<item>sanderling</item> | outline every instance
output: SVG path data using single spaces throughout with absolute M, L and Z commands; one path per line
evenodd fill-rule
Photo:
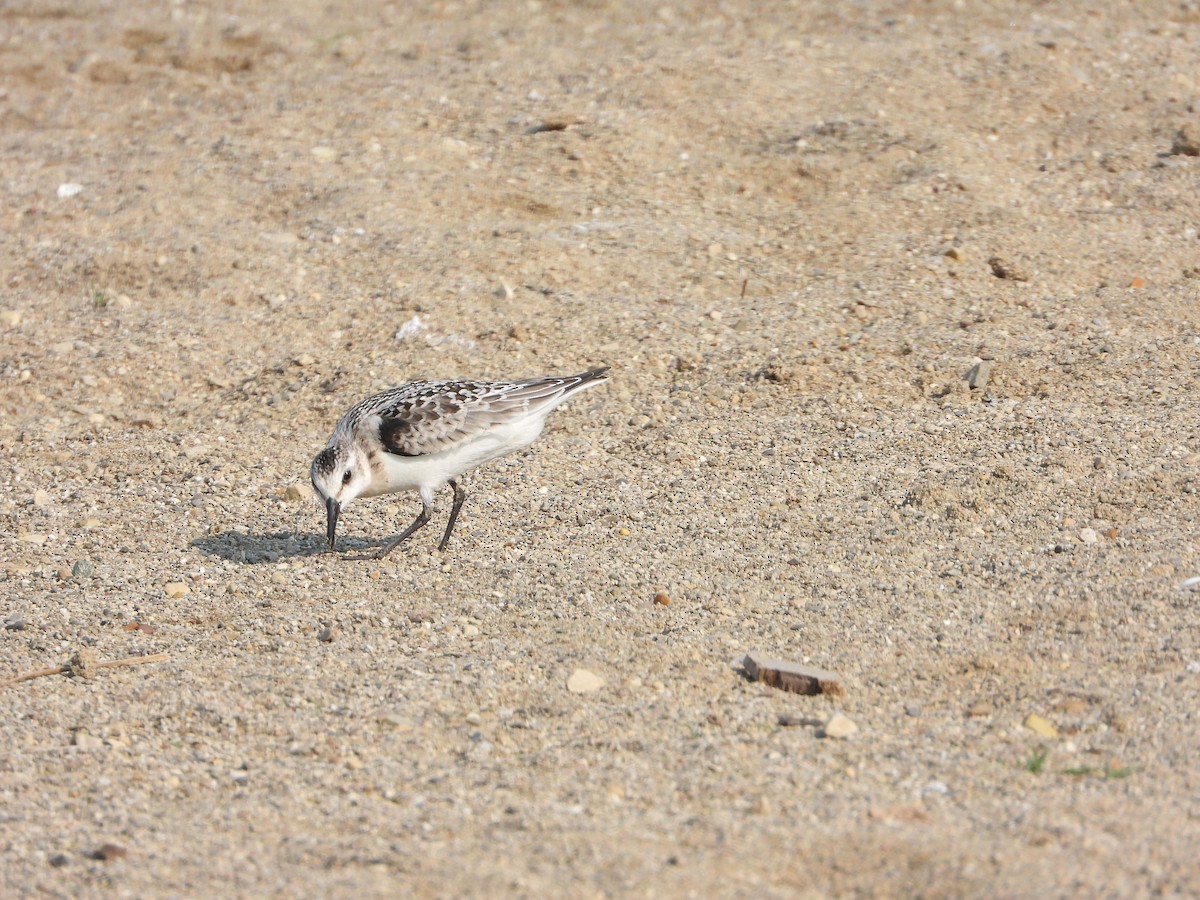
M 419 490 L 423 508 L 409 527 L 383 547 L 374 557 L 381 559 L 429 521 L 434 493 L 447 484 L 453 489 L 454 499 L 449 521 L 438 548 L 445 549 L 466 495 L 457 478 L 486 462 L 528 446 L 538 437 L 550 412 L 574 394 L 607 380 L 605 366 L 576 375 L 501 382 L 467 380 L 411 382 L 364 399 L 341 417 L 326 447 L 316 455 L 310 470 L 312 484 L 326 506 L 328 548 L 333 551 L 339 512 L 355 499 L 406 490 Z

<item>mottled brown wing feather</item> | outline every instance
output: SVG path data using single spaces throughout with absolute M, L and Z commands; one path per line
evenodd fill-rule
M 379 435 L 384 448 L 389 452 L 405 456 L 418 456 L 443 451 L 464 440 L 473 437 L 508 418 L 518 409 L 539 409 L 570 393 L 579 386 L 603 376 L 604 368 L 569 377 L 532 379 L 528 381 L 494 384 L 471 382 L 453 382 L 437 383 L 435 392 L 406 397 L 378 413 L 381 421 Z
M 475 435 L 488 426 L 487 417 L 468 414 L 468 406 L 444 394 L 438 398 L 436 403 L 428 399 L 407 401 L 381 413 L 380 439 L 386 451 L 405 456 L 417 456 L 442 451 L 462 440 Z

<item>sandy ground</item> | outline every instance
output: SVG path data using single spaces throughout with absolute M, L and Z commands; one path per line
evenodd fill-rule
M 1200 600 L 1197 555 L 1200 5 L 1145 1 L 1103 15 L 1081 2 L 519 2 L 226 4 L 12 1 L 0 7 L 0 449 L 0 678 L 62 664 L 78 649 L 101 661 L 162 652 L 166 660 L 30 680 L 1 689 L 0 892 L 7 896 L 1129 896 L 1200 894 Z M 325 555 L 306 468 L 344 408 L 367 393 L 414 378 L 566 374 L 611 364 L 613 380 L 558 411 L 533 449 L 479 470 L 451 548 L 435 552 L 442 518 L 382 563 Z M 738 663 L 751 650 L 836 671 L 846 695 L 803 697 L 748 681 Z M 345 547 L 372 547 L 410 520 L 415 496 L 358 503 L 342 516 Z M 859 729 L 839 739 L 812 725 L 839 710 Z M 585 694 L 566 688 L 580 668 L 604 682 Z

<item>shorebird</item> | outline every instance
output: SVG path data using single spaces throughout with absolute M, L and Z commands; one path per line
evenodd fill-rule
M 326 447 L 315 456 L 310 471 L 313 486 L 326 507 L 328 548 L 335 549 L 336 527 L 341 510 L 358 498 L 409 490 L 418 490 L 423 508 L 412 523 L 373 556 L 382 559 L 430 520 L 434 493 L 449 484 L 454 497 L 449 520 L 438 549 L 446 548 L 466 495 L 458 477 L 476 467 L 530 445 L 541 432 L 548 414 L 573 395 L 607 380 L 607 367 L 598 367 L 578 375 L 495 382 L 474 380 L 416 381 L 376 394 L 355 405 L 341 417 Z

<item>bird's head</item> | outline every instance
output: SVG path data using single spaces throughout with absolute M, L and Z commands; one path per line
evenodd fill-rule
M 334 546 L 337 522 L 341 509 L 365 492 L 371 481 L 371 469 L 364 453 L 351 443 L 340 442 L 329 445 L 314 458 L 310 471 L 311 480 L 316 492 L 326 506 L 328 547 L 332 550 Z

